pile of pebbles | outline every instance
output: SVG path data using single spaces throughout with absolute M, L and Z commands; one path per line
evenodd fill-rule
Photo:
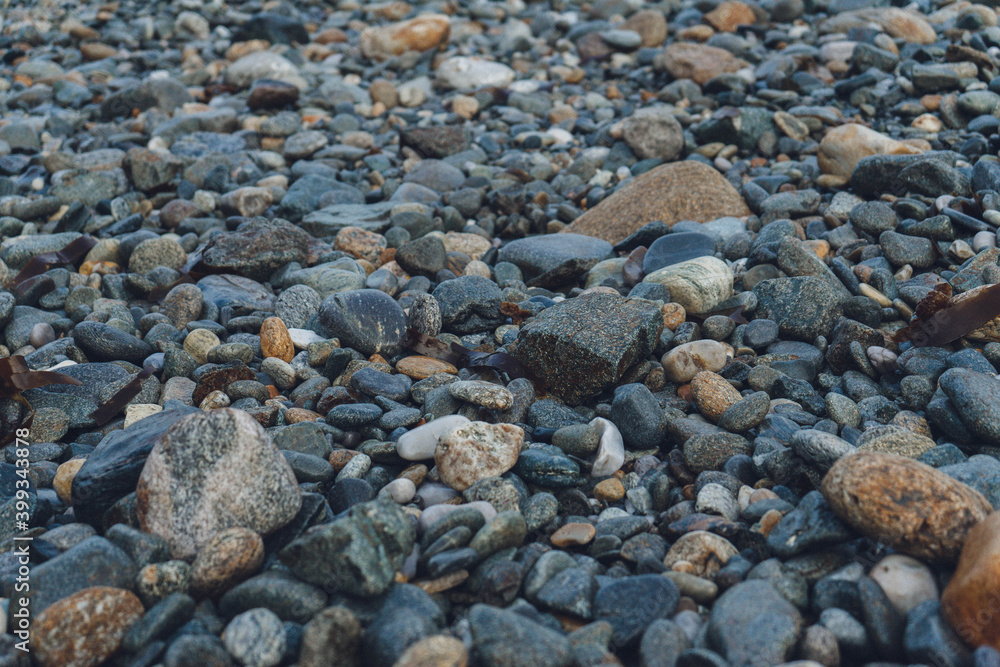
M 921 300 L 944 284 L 969 299 L 1000 282 L 1000 24 L 993 4 L 835 0 L 578 0 L 431 2 L 302 1 L 14 2 L 6 7 L 0 44 L 0 356 L 21 355 L 31 370 L 55 370 L 79 381 L 23 391 L 34 411 L 26 457 L 7 447 L 0 475 L 0 664 L 15 666 L 529 665 L 1000 665 L 1000 379 L 1000 318 L 940 347 L 895 341 Z M 15 278 L 34 256 L 60 250 L 87 234 L 95 243 L 84 256 L 23 280 Z M 137 381 L 139 393 L 109 421 L 94 412 Z M 24 418 L 25 407 L 9 395 L 0 400 L 5 428 Z M 18 575 L 30 537 L 28 590 Z M 15 632 L 30 617 L 29 654 Z

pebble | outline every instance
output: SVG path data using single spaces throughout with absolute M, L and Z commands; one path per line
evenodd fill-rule
M 183 419 L 164 435 L 150 453 L 138 482 L 137 511 L 142 528 L 165 538 L 170 545 L 172 555 L 177 558 L 191 558 L 221 529 L 238 526 L 263 534 L 271 533 L 293 519 L 301 505 L 301 495 L 289 465 L 257 422 L 244 412 L 227 407 L 209 413 L 192 415 Z M 181 498 L 183 502 L 165 502 L 164 498 Z M 255 501 L 245 495 L 252 489 Z M 231 473 L 226 466 L 234 466 Z
M 955 573 L 943 592 L 941 598 L 941 610 L 944 617 L 959 636 L 970 646 L 987 645 L 996 649 L 1000 642 L 994 625 L 981 620 L 989 608 L 989 601 L 997 596 L 995 570 L 997 543 L 995 530 L 1000 514 L 993 513 L 970 530 L 963 546 Z
M 674 382 L 681 383 L 690 382 L 698 373 L 706 371 L 717 373 L 722 370 L 726 363 L 727 356 L 725 347 L 716 341 L 703 340 L 680 344 L 662 357 L 661 362 L 668 379 Z
M 116 652 L 129 628 L 143 615 L 143 605 L 131 591 L 105 586 L 96 586 L 82 590 L 63 599 L 44 610 L 35 621 L 29 645 L 39 664 L 44 666 L 69 665 L 74 667 L 102 663 Z
M 891 545 L 902 553 L 932 562 L 952 563 L 956 561 L 969 529 L 988 515 L 992 509 L 988 501 L 973 489 L 924 464 L 898 455 L 873 452 L 859 452 L 839 459 L 830 469 L 823 481 L 823 495 L 838 516 L 858 531 Z M 883 493 L 887 485 L 896 490 L 893 494 Z
M 504 424 L 491 425 L 483 422 L 471 422 L 455 427 L 439 437 L 434 454 L 434 459 L 442 480 L 457 491 L 463 491 L 479 480 L 489 477 L 499 476 L 514 466 L 518 459 L 524 440 L 523 430 L 516 426 Z

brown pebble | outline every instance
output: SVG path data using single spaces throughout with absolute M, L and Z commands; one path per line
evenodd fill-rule
M 613 477 L 597 483 L 594 488 L 594 497 L 604 502 L 618 502 L 625 496 L 625 487 L 619 479 Z
M 330 455 L 328 461 L 334 469 L 335 473 L 339 473 L 358 452 L 345 449 L 340 449 L 338 450 L 334 450 Z
M 269 317 L 261 324 L 260 335 L 261 350 L 264 358 L 275 357 L 290 364 L 295 354 L 295 349 L 285 323 L 279 317 Z
M 455 366 L 447 362 L 420 355 L 416 355 L 406 357 L 398 361 L 395 368 L 397 372 L 416 380 L 424 379 L 438 373 L 457 374 L 458 370 Z
M 783 516 L 779 510 L 775 509 L 771 509 L 764 514 L 759 521 L 757 527 L 759 532 L 767 537 L 781 520 Z
M 576 522 L 565 524 L 551 535 L 550 540 L 553 545 L 560 548 L 585 545 L 592 541 L 596 533 L 595 527 L 591 523 Z
M 323 415 L 313 411 L 302 408 L 290 408 L 285 411 L 285 419 L 286 423 L 291 424 L 314 421 L 323 419 Z
M 59 498 L 68 505 L 72 504 L 72 497 L 71 495 L 72 483 L 77 473 L 86 461 L 83 457 L 79 459 L 73 459 L 60 464 L 53 479 L 53 486 Z
M 41 667 L 90 667 L 101 664 L 116 652 L 130 627 L 143 616 L 144 608 L 138 597 L 131 592 L 123 589 L 101 586 L 83 589 L 54 603 L 39 614 L 31 625 L 30 644 L 33 662 Z
M 470 576 L 467 570 L 458 570 L 433 580 L 422 581 L 413 583 L 429 594 L 432 595 L 446 591 L 463 583 Z
M 199 551 L 192 564 L 191 579 L 191 593 L 197 597 L 213 597 L 231 588 L 251 575 L 259 569 L 264 559 L 264 547 L 262 537 L 257 533 L 244 527 L 234 527 L 219 532 Z
M 396 477 L 408 479 L 413 482 L 416 487 L 418 487 L 422 484 L 428 473 L 428 467 L 424 464 L 417 463 L 407 467 Z
M 1000 528 L 1000 512 L 994 512 L 986 519 L 970 530 L 954 575 L 944 591 L 941 599 L 942 613 L 961 638 L 971 646 L 987 645 L 1000 650 L 1000 624 L 993 615 L 1000 612 Z M 987 613 L 992 615 L 984 622 Z
M 839 459 L 829 470 L 822 483 L 822 494 L 836 515 L 857 531 L 904 554 L 932 563 L 952 563 L 956 561 L 970 529 L 992 512 L 992 505 L 978 491 L 934 468 L 910 458 L 879 452 L 859 452 Z
M 714 422 L 718 421 L 728 408 L 741 400 L 742 396 L 725 378 L 713 372 L 707 371 L 701 371 L 695 375 L 690 384 L 694 401 L 702 415 Z

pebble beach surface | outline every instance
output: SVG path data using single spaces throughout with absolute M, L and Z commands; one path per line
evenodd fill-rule
M 0 435 L 20 438 L 4 450 L 0 482 L 0 666 L 228 667 L 694 666 L 1000 665 L 1000 313 L 1000 280 L 1000 28 L 995 2 L 812 0 L 270 1 L 173 0 L 82 3 L 13 0 L 4 7 L 0 52 Z

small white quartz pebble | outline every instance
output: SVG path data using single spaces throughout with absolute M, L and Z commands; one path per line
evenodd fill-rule
M 625 457 L 625 450 L 622 437 L 618 429 L 613 423 L 606 419 L 598 417 L 591 421 L 590 425 L 596 429 L 600 437 L 597 453 L 590 476 L 597 477 L 604 477 L 612 475 L 620 469 L 624 463 Z

